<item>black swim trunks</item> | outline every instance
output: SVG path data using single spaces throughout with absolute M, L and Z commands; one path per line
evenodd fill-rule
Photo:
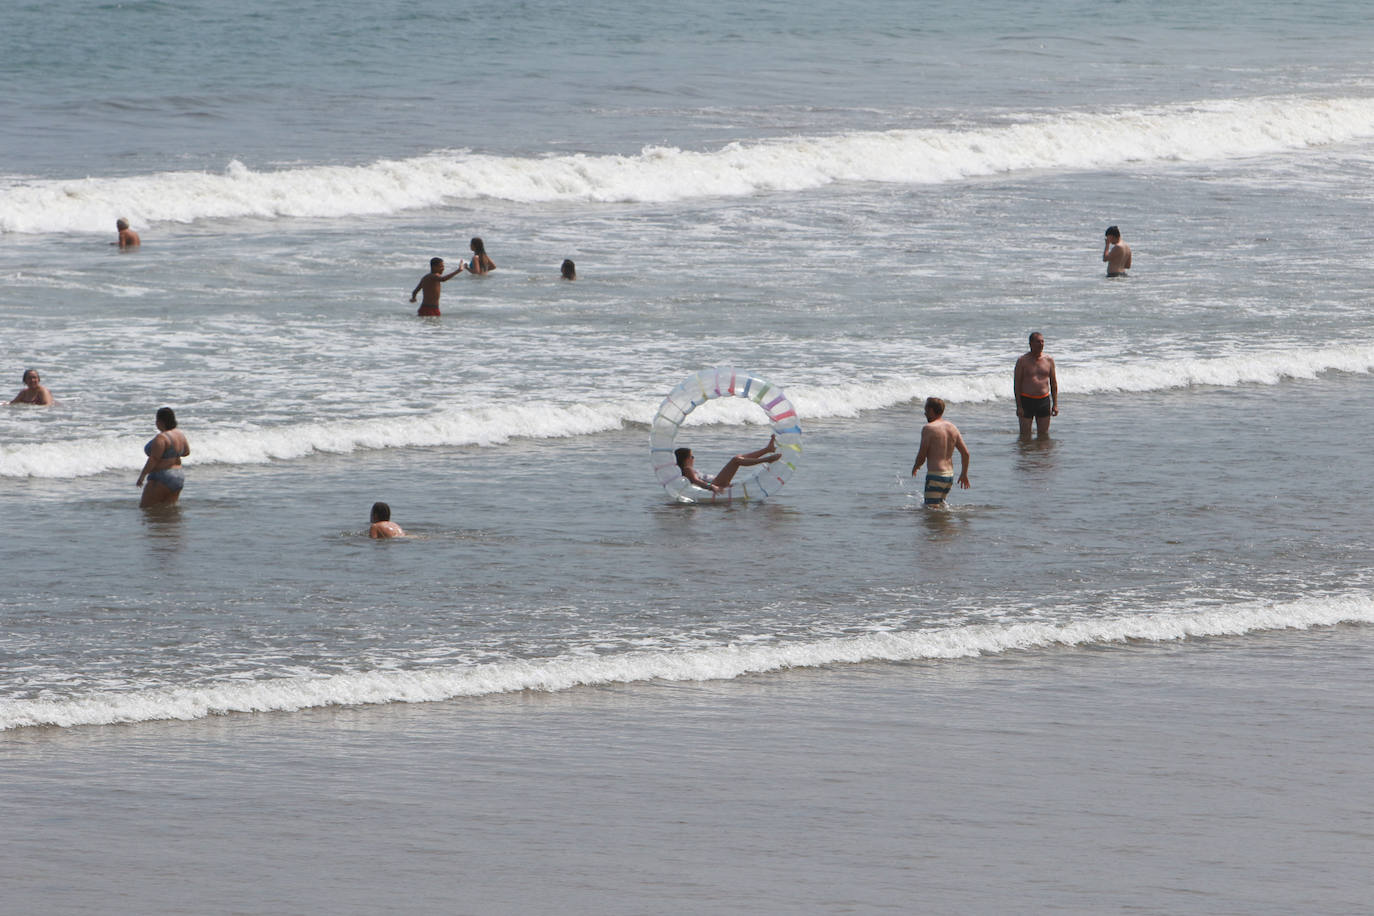
M 1117 272 L 1107 272 L 1107 278 L 1124 278 L 1128 277 L 1128 273 L 1125 271 L 1121 271 Z
M 1023 417 L 1048 417 L 1052 415 L 1052 397 L 1047 394 L 1039 398 L 1021 394 L 1019 400 Z

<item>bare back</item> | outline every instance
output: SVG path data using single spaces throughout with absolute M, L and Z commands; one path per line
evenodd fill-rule
M 924 456 L 929 471 L 933 473 L 940 472 L 953 472 L 953 455 L 956 449 L 962 454 L 966 452 L 961 434 L 955 425 L 945 419 L 936 419 L 923 426 L 921 436 L 920 455 Z
M 1131 268 L 1131 251 L 1129 245 L 1123 242 L 1118 242 L 1113 244 L 1109 244 L 1103 256 L 1103 260 L 1107 263 L 1107 270 L 1109 274 L 1117 274 L 1122 273 Z

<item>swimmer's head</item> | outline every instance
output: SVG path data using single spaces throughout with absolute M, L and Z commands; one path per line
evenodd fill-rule
M 572 280 L 576 278 L 576 271 L 574 262 L 570 259 L 566 259 L 562 262 L 561 269 L 561 275 L 563 279 Z
M 129 222 L 123 218 L 119 218 L 116 222 L 117 229 L 122 231 L 130 229 Z
M 390 521 L 391 513 L 389 505 L 384 502 L 375 502 L 371 509 L 371 521 L 373 523 Z
M 1115 241 L 1119 241 L 1121 237 L 1121 234 L 1117 226 L 1114 225 L 1109 227 L 1105 230 L 1105 238 Z
M 944 401 L 937 397 L 928 397 L 925 402 L 924 409 L 928 416 L 937 418 L 943 415 L 946 406 Z
M 39 380 L 39 373 L 33 369 L 26 369 L 22 376 L 22 382 L 27 386 L 31 381 L 36 382 Z
M 479 237 L 473 237 L 470 241 L 470 248 L 474 254 L 481 255 L 485 255 L 485 252 L 483 240 Z
M 687 460 L 692 457 L 691 449 L 686 447 L 678 447 L 674 452 L 676 462 L 679 468 L 683 469 Z
M 1044 338 L 1042 333 L 1037 331 L 1030 334 L 1028 340 L 1029 344 L 1032 349 L 1039 347 L 1043 348 L 1044 342 Z
M 169 407 L 161 407 L 156 414 L 156 420 L 159 426 L 165 430 L 175 429 L 177 426 L 177 420 L 173 409 Z
M 439 257 L 432 257 L 430 263 L 431 271 L 442 271 L 444 264 L 444 260 Z

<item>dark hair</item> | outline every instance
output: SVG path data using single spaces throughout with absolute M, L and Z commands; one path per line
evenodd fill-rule
M 26 385 L 31 375 L 37 374 L 35 369 L 29 368 L 24 371 L 22 375 L 21 380 Z
M 129 224 L 127 220 L 123 218 L 118 218 L 116 222 L 117 229 L 124 230 L 129 228 Z
M 374 503 L 371 509 L 371 520 L 374 522 L 385 522 L 390 521 L 391 510 L 387 503 L 378 501 Z
M 477 255 L 482 256 L 486 255 L 483 240 L 479 237 L 473 237 L 470 241 L 470 249 Z
M 570 259 L 566 259 L 562 262 L 561 269 L 561 274 L 562 278 L 570 280 L 575 279 L 576 271 L 574 262 Z
M 945 402 L 940 398 L 931 396 L 927 398 L 925 402 L 925 408 L 933 412 L 937 417 L 942 416 L 945 410 Z
M 1034 339 L 1038 336 L 1043 340 L 1043 334 L 1038 331 L 1032 332 L 1028 335 L 1028 342 L 1033 343 Z
M 686 459 L 691 456 L 691 449 L 686 447 L 680 447 L 674 450 L 675 459 L 679 469 L 682 469 Z
M 1105 232 L 1105 236 L 1110 237 L 1114 236 L 1119 238 L 1121 234 L 1118 227 L 1114 225 L 1107 228 Z
M 158 409 L 156 416 L 156 420 L 169 430 L 177 427 L 177 420 L 173 409 L 169 407 L 163 407 Z
M 443 258 L 439 257 L 433 257 L 430 261 L 430 266 L 432 270 L 444 263 Z

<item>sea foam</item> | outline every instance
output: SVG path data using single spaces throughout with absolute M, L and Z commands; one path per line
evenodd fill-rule
M 495 446 L 520 438 L 537 440 L 578 437 L 649 424 L 662 397 L 646 395 L 575 403 L 525 401 L 472 408 L 444 408 L 427 416 L 305 422 L 282 426 L 225 431 L 208 428 L 195 432 L 194 464 L 247 465 L 302 458 L 314 453 L 342 454 L 399 447 Z M 1143 392 L 1202 386 L 1274 385 L 1289 379 L 1308 379 L 1333 371 L 1367 374 L 1374 370 L 1374 345 L 1264 351 L 1207 359 L 1181 358 L 1125 363 L 1101 362 L 1058 369 L 1060 388 L 1082 398 L 1096 393 Z M 915 375 L 823 385 L 787 384 L 787 392 L 804 424 L 809 419 L 855 416 L 936 395 L 955 403 L 985 403 L 1007 398 L 1009 372 L 962 375 Z M 139 441 L 103 437 L 0 446 L 0 477 L 72 478 L 140 468 L 143 462 Z M 723 402 L 708 418 L 694 414 L 685 425 L 764 423 L 767 417 L 755 406 L 743 401 Z
M 136 225 L 238 218 L 338 218 L 389 214 L 481 198 L 521 202 L 657 202 L 812 189 L 836 182 L 938 183 L 1026 170 L 1100 169 L 1102 162 L 1203 161 L 1250 157 L 1374 136 L 1374 99 L 1350 97 L 1324 99 L 1292 96 L 1220 100 L 1125 110 L 1028 115 L 1011 124 L 953 129 L 913 129 L 739 142 L 709 152 L 647 146 L 638 155 L 564 155 L 541 157 L 503 157 L 460 151 L 360 165 L 322 165 L 276 170 L 254 170 L 235 160 L 221 172 L 170 172 L 124 177 L 90 177 L 77 180 L 11 180 L 0 188 L 0 233 L 111 232 L 113 214 L 128 216 Z
M 970 658 L 1059 647 L 1078 648 L 1141 642 L 1155 643 L 1374 622 L 1374 596 L 1361 592 L 1280 603 L 1253 602 L 1061 623 L 1037 622 L 969 625 L 772 644 L 754 642 L 688 650 L 635 652 L 604 656 L 502 661 L 478 665 L 407 671 L 393 669 L 315 677 L 273 678 L 201 685 L 98 692 L 60 698 L 0 700 L 0 731 L 24 727 L 97 725 L 160 720 L 192 720 L 227 713 L 295 711 L 319 707 L 428 702 L 520 691 L 564 691 L 575 687 L 655 681 L 695 682 L 732 679 L 789 669 L 845 664 Z

